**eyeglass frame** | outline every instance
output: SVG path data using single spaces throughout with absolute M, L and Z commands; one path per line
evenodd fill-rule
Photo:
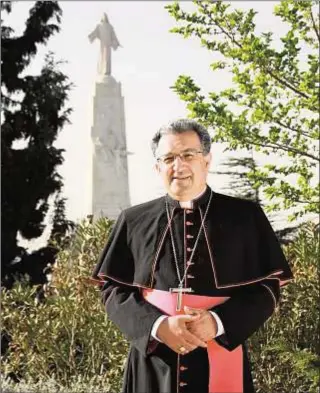
M 169 153 L 167 154 L 156 158 L 156 161 L 167 166 L 169 166 L 173 165 L 177 157 L 179 157 L 180 158 L 182 162 L 187 162 L 183 156 L 185 154 L 191 153 L 195 153 L 195 156 L 191 158 L 193 159 L 195 158 L 197 154 L 203 154 L 204 152 L 203 150 L 199 150 L 187 149 L 186 150 L 180 153 L 175 153 L 177 154 L 171 153 Z M 172 156 L 173 157 L 173 161 L 172 162 L 168 164 L 163 161 L 163 159 L 170 157 Z

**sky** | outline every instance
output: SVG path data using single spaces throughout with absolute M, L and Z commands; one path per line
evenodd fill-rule
M 63 13 L 61 31 L 50 39 L 46 47 L 40 47 L 37 55 L 29 69 L 29 73 L 39 72 L 45 55 L 49 51 L 54 51 L 56 59 L 67 61 L 61 67 L 74 85 L 68 103 L 73 109 L 69 125 L 65 126 L 58 139 L 57 146 L 65 149 L 65 161 L 60 170 L 65 182 L 64 195 L 67 199 L 67 218 L 78 221 L 91 213 L 92 149 L 90 135 L 92 123 L 93 100 L 97 71 L 97 64 L 99 53 L 99 42 L 89 43 L 88 36 L 106 11 L 122 47 L 112 53 L 112 75 L 121 83 L 125 104 L 125 120 L 128 152 L 134 153 L 128 156 L 130 197 L 132 205 L 155 198 L 164 193 L 160 180 L 154 170 L 154 163 L 150 148 L 150 141 L 153 135 L 161 125 L 175 118 L 186 117 L 187 111 L 184 104 L 170 88 L 180 74 L 191 75 L 204 92 L 217 91 L 230 85 L 231 77 L 226 72 L 217 76 L 211 71 L 209 65 L 217 59 L 194 39 L 185 39 L 168 31 L 175 26 L 175 22 L 164 7 L 171 2 L 159 1 L 59 1 Z M 266 1 L 235 1 L 232 5 L 243 9 L 253 8 L 258 11 L 256 18 L 258 31 L 271 31 L 280 36 L 286 29 L 272 13 L 273 7 L 278 2 Z M 15 1 L 11 15 L 5 17 L 6 22 L 15 29 L 16 33 L 22 33 L 29 10 L 34 2 L 26 1 Z M 211 170 L 216 170 L 227 157 L 222 145 L 215 144 L 212 148 L 213 159 Z M 225 187 L 230 179 L 216 175 L 209 175 L 208 183 L 216 192 Z M 181 6 L 187 10 L 194 6 L 191 2 L 184 1 Z

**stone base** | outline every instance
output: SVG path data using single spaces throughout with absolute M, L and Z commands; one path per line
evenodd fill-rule
M 104 75 L 96 84 L 96 89 L 94 101 L 93 125 L 91 135 L 93 142 L 93 169 L 92 202 L 92 213 L 95 219 L 104 216 L 113 219 L 117 217 L 122 210 L 130 206 L 128 177 L 127 151 L 125 129 L 124 106 L 124 100 L 121 94 L 121 84 L 115 80 L 115 78 L 109 75 Z

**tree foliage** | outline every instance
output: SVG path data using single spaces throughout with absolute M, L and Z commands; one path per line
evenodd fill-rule
M 292 218 L 311 212 L 317 212 L 319 192 L 317 168 L 319 164 L 319 61 L 318 57 L 320 36 L 319 25 L 318 1 L 306 0 L 282 0 L 274 7 L 274 13 L 287 27 L 287 33 L 281 37 L 274 37 L 272 32 L 257 33 L 255 23 L 256 10 L 244 11 L 236 8 L 232 9 L 230 3 L 223 1 L 194 0 L 196 12 L 185 12 L 177 1 L 165 7 L 179 25 L 170 30 L 187 38 L 192 36 L 198 38 L 203 46 L 219 59 L 210 65 L 215 77 L 219 77 L 219 71 L 228 70 L 233 76 L 233 85 L 219 92 L 212 91 L 206 97 L 191 76 L 183 75 L 179 76 L 173 87 L 181 99 L 186 102 L 190 116 L 197 119 L 205 125 L 212 128 L 214 133 L 213 141 L 227 143 L 228 150 L 253 149 L 270 156 L 270 162 L 254 172 L 247 173 L 262 187 L 265 196 L 271 201 L 267 210 L 293 209 Z M 277 164 L 271 156 L 274 152 L 284 161 Z M 275 38 L 279 38 L 280 45 L 275 45 Z
M 23 34 L 16 36 L 13 29 L 1 20 L 1 92 L 2 114 L 1 128 L 2 178 L 2 276 L 6 285 L 12 285 L 14 275 L 29 273 L 33 282 L 43 282 L 45 277 L 42 272 L 47 262 L 53 262 L 56 251 L 51 247 L 45 247 L 29 255 L 25 248 L 18 245 L 18 235 L 27 240 L 36 239 L 42 235 L 46 226 L 44 222 L 49 210 L 51 199 L 55 200 L 52 236 L 56 235 L 58 230 L 66 230 L 71 223 L 67 221 L 64 212 L 64 200 L 61 196 L 63 184 L 62 179 L 57 170 L 63 161 L 63 149 L 56 148 L 54 144 L 59 133 L 68 121 L 71 109 L 64 109 L 71 86 L 67 76 L 60 71 L 51 53 L 47 55 L 39 75 L 27 75 L 28 67 L 35 56 L 40 44 L 45 45 L 51 36 L 59 31 L 62 12 L 56 1 L 38 1 L 31 7 Z M 1 5 L 2 15 L 11 12 L 11 2 L 3 1 Z

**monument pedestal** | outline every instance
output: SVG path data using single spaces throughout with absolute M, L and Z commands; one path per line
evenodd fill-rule
M 95 92 L 93 114 L 93 123 L 91 134 L 93 145 L 93 163 L 92 204 L 92 212 L 94 219 L 104 216 L 112 219 L 116 219 L 122 210 L 130 206 L 130 202 L 128 176 L 127 150 L 125 129 L 124 100 L 121 93 L 121 84 L 114 79 L 111 75 L 103 75 L 97 82 L 95 88 Z

